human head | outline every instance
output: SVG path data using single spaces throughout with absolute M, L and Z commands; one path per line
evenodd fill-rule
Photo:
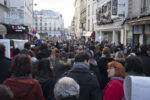
M 27 41 L 24 45 L 24 48 L 29 50 L 31 48 L 31 44 L 28 42 Z
M 141 45 L 140 46 L 140 53 L 145 53 L 146 54 L 147 49 L 147 45 L 143 44 Z
M 105 47 L 102 52 L 102 54 L 103 54 L 107 57 L 105 58 L 110 58 L 111 54 L 110 56 L 110 49 L 107 47 Z
M 44 58 L 40 60 L 38 64 L 37 70 L 37 74 L 36 72 L 37 76 L 39 76 L 45 78 L 52 78 L 53 80 L 54 76 L 54 73 L 52 69 L 53 65 L 52 67 L 52 64 L 48 58 Z
M 0 58 L 5 56 L 5 46 L 2 44 L 0 44 Z
M 108 76 L 109 78 L 114 77 L 120 77 L 125 78 L 126 76 L 125 68 L 124 68 L 122 64 L 115 61 L 111 61 L 113 62 L 108 63 L 107 67 L 108 67 L 107 73 L 108 71 Z
M 41 44 L 40 49 L 41 51 L 45 50 L 48 50 L 48 46 L 45 44 Z
M 90 58 L 90 55 L 86 52 L 79 52 L 76 56 L 75 58 L 75 62 L 84 62 L 88 63 Z
M 13 94 L 12 92 L 8 87 L 4 85 L 0 85 L 0 99 L 3 100 L 12 100 L 14 95 Z
M 30 76 L 32 72 L 32 63 L 30 58 L 29 55 L 20 54 L 18 55 L 12 60 L 12 64 L 10 70 L 13 76 L 18 77 L 26 76 Z
M 143 62 L 139 57 L 135 56 L 129 56 L 131 57 L 127 57 L 125 62 L 125 66 L 126 72 L 135 72 L 141 74 L 145 73 L 144 72 L 144 63 Z
M 119 51 L 117 53 L 116 51 L 115 57 L 115 61 L 121 62 L 119 63 L 125 62 L 125 58 L 124 54 Z
M 75 97 L 78 98 L 79 94 L 80 88 L 79 84 L 73 79 L 69 77 L 64 77 L 60 79 L 59 79 L 57 83 L 55 85 L 54 90 L 54 94 L 56 99 L 59 100 L 63 98 L 71 97 Z

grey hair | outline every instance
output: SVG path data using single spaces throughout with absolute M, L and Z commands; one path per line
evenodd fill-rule
M 12 93 L 11 89 L 4 85 L 0 85 L 0 99 L 3 100 L 12 100 L 14 96 L 13 91 Z
M 73 79 L 69 77 L 64 77 L 60 79 L 59 79 L 57 83 L 56 83 L 54 88 L 54 92 L 56 99 L 66 98 L 67 97 L 78 96 L 79 95 L 80 87 L 77 82 Z

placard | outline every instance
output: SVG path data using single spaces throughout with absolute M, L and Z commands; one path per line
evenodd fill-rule
M 150 77 L 142 77 L 134 76 L 130 76 L 126 78 L 124 82 L 124 91 L 126 100 L 150 100 L 150 93 L 149 95 L 150 91 Z

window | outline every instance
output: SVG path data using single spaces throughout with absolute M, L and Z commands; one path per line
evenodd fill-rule
M 51 31 L 51 27 L 49 27 L 49 31 Z
M 4 5 L 7 6 L 7 0 L 4 0 Z
M 47 27 L 45 27 L 45 32 L 47 29 Z
M 88 16 L 90 16 L 90 5 L 88 5 Z
M 42 23 L 40 23 L 40 26 L 42 26 Z
M 141 13 L 143 13 L 147 11 L 148 9 L 148 0 L 141 0 Z
M 118 11 L 117 5 L 118 7 L 118 0 L 113 0 L 112 5 L 112 15 L 117 15 L 117 9 Z
M 47 26 L 47 23 L 45 23 L 45 26 Z
M 42 27 L 40 27 L 41 32 L 42 31 Z

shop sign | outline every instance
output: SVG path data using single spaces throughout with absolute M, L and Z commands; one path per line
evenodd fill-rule
M 13 30 L 16 32 L 22 32 L 26 30 L 26 27 L 24 26 L 14 26 L 13 24 L 12 29 Z

